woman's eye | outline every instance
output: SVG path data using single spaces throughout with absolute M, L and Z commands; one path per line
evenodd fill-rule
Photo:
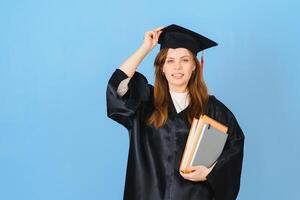
M 185 62 L 186 62 L 190 61 L 187 59 L 182 60 Z
M 169 63 L 173 62 L 173 60 L 167 60 L 167 63 Z

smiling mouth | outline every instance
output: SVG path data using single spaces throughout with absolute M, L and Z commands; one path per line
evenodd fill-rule
M 184 74 L 180 73 L 176 73 L 171 75 L 176 78 L 180 78 L 184 76 Z

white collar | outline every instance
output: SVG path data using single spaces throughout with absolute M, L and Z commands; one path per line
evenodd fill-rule
M 190 100 L 189 94 L 188 90 L 187 92 L 180 92 L 168 91 L 170 92 L 173 103 L 177 112 L 178 113 L 185 109 L 189 104 Z

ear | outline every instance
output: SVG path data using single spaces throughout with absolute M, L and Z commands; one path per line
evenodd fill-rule
M 195 71 L 196 67 L 195 65 L 193 68 L 193 71 Z

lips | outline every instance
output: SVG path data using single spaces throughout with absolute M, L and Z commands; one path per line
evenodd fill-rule
M 184 74 L 180 73 L 175 73 L 171 75 L 176 78 L 180 78 L 184 76 Z

